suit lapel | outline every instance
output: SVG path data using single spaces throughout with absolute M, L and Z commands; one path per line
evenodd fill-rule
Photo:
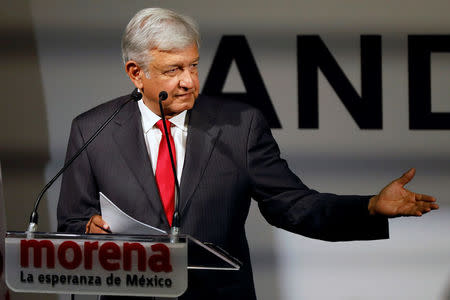
M 123 158 L 141 186 L 145 193 L 155 213 L 160 216 L 164 223 L 167 223 L 155 180 L 149 156 L 146 147 L 141 122 L 141 116 L 138 107 L 136 103 L 130 103 L 117 117 L 114 125 L 117 127 L 113 135 L 115 141 Z
M 145 143 L 141 122 L 141 116 L 138 107 L 136 103 L 131 103 L 124 108 L 122 112 L 119 113 L 114 121 L 116 128 L 113 134 L 114 141 L 115 141 L 123 158 L 144 191 L 152 208 L 162 221 L 168 225 L 167 219 L 163 208 Z M 215 117 L 202 102 L 206 102 L 208 100 L 201 97 L 196 102 L 196 106 L 189 113 L 189 123 L 185 159 L 180 186 L 180 213 L 182 214 L 192 199 L 195 191 L 202 177 L 217 139 L 221 130 L 217 128 L 214 121 Z
M 183 212 L 190 202 L 195 191 L 200 181 L 206 167 L 220 131 L 214 124 L 214 116 L 211 115 L 211 112 L 203 108 L 204 106 L 200 98 L 196 100 L 196 106 L 189 113 L 189 125 L 186 146 L 185 162 L 184 163 L 180 187 L 180 213 L 183 214 Z M 208 100 L 203 98 L 203 102 Z

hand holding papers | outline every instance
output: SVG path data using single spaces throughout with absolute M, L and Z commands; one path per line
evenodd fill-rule
M 242 263 L 237 259 L 230 255 L 222 249 L 209 243 L 204 243 L 190 236 L 188 236 L 190 251 L 195 256 L 189 258 L 190 262 L 188 269 L 231 270 L 239 270 Z M 119 208 L 100 191 L 100 202 L 101 212 L 103 220 L 107 222 L 112 233 L 130 234 L 159 235 L 167 235 L 168 233 L 162 230 L 141 222 L 128 215 Z

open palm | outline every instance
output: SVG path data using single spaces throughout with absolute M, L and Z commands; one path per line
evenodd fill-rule
M 413 168 L 391 183 L 381 190 L 379 194 L 371 198 L 369 205 L 369 210 L 371 214 L 376 215 L 374 214 L 383 215 L 388 217 L 407 216 L 423 216 L 421 215 L 434 209 L 438 209 L 440 207 L 435 202 L 435 198 L 431 196 L 412 192 L 403 187 L 415 176 L 415 169 Z

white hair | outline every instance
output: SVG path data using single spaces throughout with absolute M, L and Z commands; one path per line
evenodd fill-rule
M 200 45 L 200 36 L 197 24 L 192 18 L 181 15 L 171 10 L 160 8 L 148 8 L 139 11 L 129 22 L 124 32 L 122 39 L 122 58 L 125 65 L 130 59 L 135 61 L 145 72 L 151 59 L 150 50 L 157 49 L 166 51 L 186 48 L 194 43 L 199 47 Z

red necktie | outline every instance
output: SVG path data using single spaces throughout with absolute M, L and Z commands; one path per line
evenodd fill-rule
M 162 120 L 160 120 L 155 124 L 162 131 L 162 137 L 160 142 L 159 149 L 156 171 L 155 173 L 156 181 L 159 190 L 160 196 L 166 215 L 168 221 L 171 226 L 174 211 L 175 189 L 174 175 L 172 169 L 171 162 L 163 125 Z M 170 128 L 172 124 L 167 120 L 165 119 L 168 130 L 169 135 L 169 139 L 174 160 L 176 165 L 176 158 L 175 147 L 173 138 L 171 134 Z

